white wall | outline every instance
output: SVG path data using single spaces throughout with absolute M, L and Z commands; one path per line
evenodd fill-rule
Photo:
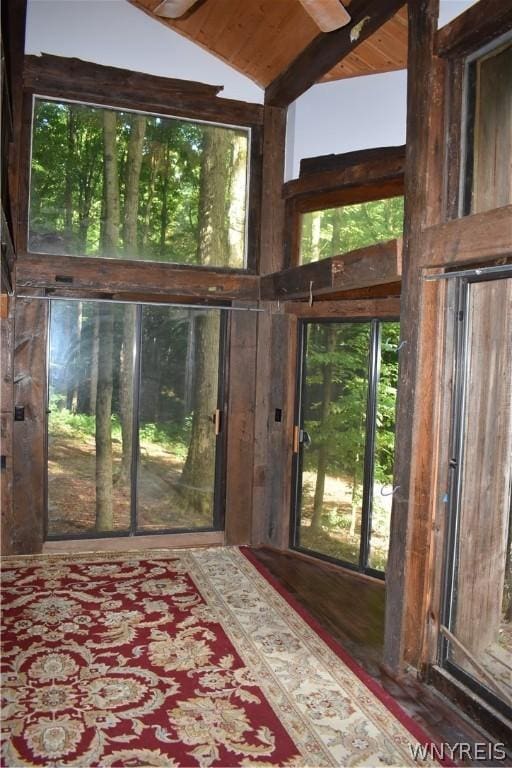
M 290 109 L 288 119 L 285 179 L 294 178 L 299 174 L 300 159 L 324 154 L 341 153 L 368 148 L 404 144 L 406 139 L 406 102 L 407 80 L 406 71 L 393 72 L 354 78 L 315 85 L 299 98 Z M 473 4 L 477 0 L 441 0 L 439 23 L 441 27 Z
M 263 90 L 248 78 L 240 74 L 219 59 L 173 31 L 124 0 L 28 0 L 27 12 L 26 52 L 30 54 L 48 53 L 68 57 L 75 57 L 101 64 L 139 71 L 157 75 L 191 80 L 225 86 L 220 96 L 259 103 L 263 102 Z

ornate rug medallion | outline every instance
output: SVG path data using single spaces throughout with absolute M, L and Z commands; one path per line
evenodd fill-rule
M 207 550 L 163 550 L 113 555 L 36 556 L 4 559 L 2 570 L 3 611 L 2 616 L 2 765 L 88 768 L 92 766 L 223 766 L 278 765 L 288 766 L 414 765 L 408 745 L 416 740 L 374 694 L 335 654 L 236 548 L 216 548 Z

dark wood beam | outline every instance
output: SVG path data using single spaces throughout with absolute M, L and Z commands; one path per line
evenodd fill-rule
M 129 109 L 139 109 L 178 116 L 195 117 L 239 125 L 261 125 L 263 121 L 263 106 L 256 104 L 217 97 L 222 87 L 194 82 L 160 77 L 87 62 L 78 59 L 61 57 L 45 54 L 41 56 L 25 56 L 23 80 L 25 90 L 62 99 L 70 99 Z
M 434 56 L 440 0 L 415 0 L 408 4 L 409 35 L 408 68 L 406 167 L 405 174 L 404 263 L 401 304 L 401 339 L 406 342 L 400 352 L 395 451 L 394 481 L 397 491 L 393 497 L 388 565 L 386 571 L 386 615 L 384 661 L 386 667 L 396 673 L 402 672 L 406 661 L 419 668 L 427 619 L 429 555 L 434 525 L 432 519 L 431 482 L 434 469 L 435 420 L 433 406 L 437 352 L 443 315 L 438 306 L 437 285 L 422 281 L 420 264 L 424 250 L 423 230 L 441 222 L 443 214 L 443 171 L 445 146 L 444 97 L 446 78 L 444 63 Z
M 346 289 L 364 288 L 370 286 L 395 282 L 400 278 L 402 241 L 398 239 L 384 243 L 380 243 L 340 255 L 261 277 L 261 300 L 278 300 L 287 301 L 309 296 L 311 291 L 313 295 L 324 295 Z
M 423 233 L 424 243 L 422 267 L 446 266 L 469 263 L 477 264 L 495 260 L 512 255 L 512 204 L 497 209 L 456 219 L 446 223 L 427 228 Z
M 399 179 L 403 182 L 405 162 L 405 149 L 401 147 L 399 152 L 395 152 L 387 156 L 375 157 L 370 160 L 363 160 L 354 164 L 339 165 L 336 161 L 332 163 L 332 167 L 317 172 L 304 175 L 283 185 L 283 197 L 287 199 L 313 193 L 318 194 L 331 190 L 349 187 L 376 187 L 387 182 Z M 331 156 L 336 159 L 343 156 Z
M 390 297 L 386 298 L 366 299 L 354 299 L 331 301 L 316 301 L 311 308 L 307 302 L 287 302 L 285 306 L 285 312 L 294 315 L 298 318 L 337 318 L 341 319 L 352 318 L 398 318 L 400 314 L 400 297 Z
M 318 35 L 299 55 L 282 74 L 277 77 L 267 88 L 265 94 L 265 103 L 274 106 L 287 106 L 319 80 L 346 56 L 354 50 L 400 10 L 405 3 L 404 0 L 367 0 L 352 0 L 348 9 L 351 16 L 351 23 L 338 30 Z
M 375 162 L 394 160 L 405 162 L 405 145 L 397 145 L 399 146 L 380 147 L 353 151 L 344 153 L 323 155 L 314 157 L 303 158 L 300 163 L 300 178 L 325 172 L 340 171 L 356 166 L 363 165 L 370 165 Z
M 183 267 L 164 264 L 110 259 L 24 254 L 18 257 L 16 276 L 17 290 L 22 293 L 24 288 L 65 289 L 96 291 L 101 294 L 114 295 L 145 293 L 163 298 L 178 295 L 191 299 L 242 300 L 249 301 L 259 299 L 259 280 L 257 276 L 218 271 L 202 268 Z
M 512 29 L 512 5 L 502 0 L 480 0 L 437 32 L 436 42 L 437 52 L 440 56 L 460 57 L 480 48 L 494 39 Z

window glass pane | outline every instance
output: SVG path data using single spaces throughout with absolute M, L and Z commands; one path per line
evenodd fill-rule
M 384 571 L 386 567 L 388 554 L 392 500 L 395 435 L 395 418 L 398 381 L 398 349 L 401 325 L 397 322 L 381 322 L 380 327 L 380 375 L 377 387 L 377 415 L 376 420 L 371 533 L 368 565 L 372 568 Z
M 48 474 L 48 535 L 79 534 L 129 529 L 132 439 L 131 422 L 133 412 L 132 389 L 132 370 L 133 336 L 130 332 L 130 321 L 134 308 L 128 305 L 70 301 L 53 301 L 51 308 L 49 363 Z
M 300 263 L 312 262 L 380 242 L 384 242 L 402 236 L 403 232 L 403 196 L 327 209 L 303 214 L 301 221 L 300 254 Z
M 311 438 L 311 444 L 303 450 L 302 497 L 298 536 L 299 546 L 355 564 L 359 563 L 363 489 L 370 332 L 370 323 L 312 323 L 307 326 L 308 335 L 305 365 L 305 380 L 303 392 L 303 426 Z
M 466 174 L 466 213 L 476 213 L 496 208 L 512 203 L 512 84 L 511 80 L 512 64 L 512 44 L 509 42 L 468 65 L 468 81 L 469 115 L 467 125 L 467 142 L 468 148 Z
M 224 127 L 185 120 L 40 99 L 36 97 L 34 107 L 29 225 L 29 250 L 43 253 L 131 259 L 204 266 L 243 268 L 245 261 L 248 161 L 248 130 Z
M 221 313 L 217 310 L 193 310 L 144 306 L 142 325 L 140 407 L 138 490 L 137 511 L 139 529 L 152 530 L 214 528 L 214 498 L 216 455 L 216 439 L 213 415 L 217 407 L 218 393 Z

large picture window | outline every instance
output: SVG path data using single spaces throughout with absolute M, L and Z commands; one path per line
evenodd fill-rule
M 82 256 L 130 259 L 188 265 L 240 269 L 246 267 L 247 199 L 250 130 L 194 121 L 35 97 L 34 102 L 30 194 L 28 247 L 31 252 Z

